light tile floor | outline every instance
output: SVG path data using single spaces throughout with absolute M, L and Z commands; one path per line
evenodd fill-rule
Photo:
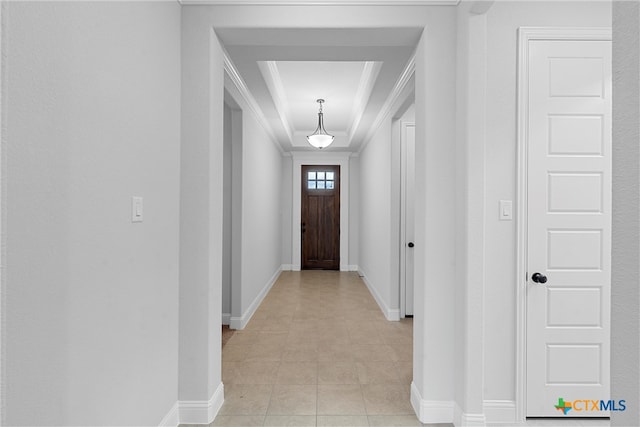
M 358 274 L 326 271 L 304 271 L 300 272 L 283 272 L 245 329 L 234 333 L 222 350 L 225 403 L 211 426 L 421 426 L 409 403 L 412 374 L 412 320 L 408 319 L 397 322 L 387 321 Z M 585 420 L 529 419 L 520 426 L 576 426 L 597 427 L 610 425 L 608 420 Z M 428 424 L 433 427 L 452 424 Z
M 397 322 L 388 322 L 357 273 L 323 271 L 283 272 L 245 329 L 235 333 L 223 349 L 222 375 L 225 388 L 225 402 L 212 426 L 421 426 L 410 404 L 410 386 L 412 375 L 412 321 L 408 319 Z

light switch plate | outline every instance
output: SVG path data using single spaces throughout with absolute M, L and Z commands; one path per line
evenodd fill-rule
M 142 222 L 143 220 L 143 197 L 133 196 L 132 199 L 132 222 Z
M 513 208 L 512 201 L 510 200 L 500 200 L 499 203 L 499 220 L 508 221 L 513 219 Z

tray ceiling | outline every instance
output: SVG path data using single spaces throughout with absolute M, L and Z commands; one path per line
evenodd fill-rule
M 325 98 L 324 119 L 326 130 L 337 137 L 329 149 L 355 152 L 369 132 L 411 57 L 421 34 L 421 29 L 414 28 L 356 29 L 235 29 L 216 29 L 216 33 L 224 45 L 229 58 L 268 125 L 284 151 L 314 149 L 306 142 L 306 136 L 313 132 L 317 124 L 318 98 Z

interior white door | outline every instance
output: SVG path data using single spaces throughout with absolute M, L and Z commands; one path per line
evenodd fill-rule
M 567 405 L 579 400 L 609 400 L 611 232 L 611 41 L 555 41 L 531 40 L 529 46 L 529 82 L 527 147 L 527 263 L 526 414 L 530 417 L 608 417 L 608 412 L 596 410 L 591 404 Z
M 401 139 L 402 163 L 401 167 L 403 171 L 402 176 L 401 193 L 403 209 L 402 208 L 403 250 L 404 254 L 402 267 L 404 271 L 403 278 L 400 279 L 404 281 L 404 298 L 405 316 L 413 316 L 414 294 L 414 253 L 413 248 L 415 244 L 414 239 L 414 222 L 415 154 L 415 123 L 409 122 L 402 122 L 401 131 Z

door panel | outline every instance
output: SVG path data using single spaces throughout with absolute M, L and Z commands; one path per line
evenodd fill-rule
M 609 399 L 609 386 L 611 203 L 611 44 L 607 41 L 530 41 L 527 167 L 527 236 L 528 240 L 527 327 L 527 416 L 572 417 L 606 417 L 609 412 L 578 410 L 563 411 L 556 408 L 558 401 Z M 536 271 L 547 277 L 547 283 L 537 283 L 531 278 Z
M 338 270 L 340 265 L 340 165 L 322 166 L 315 166 L 302 165 L 302 210 L 301 214 L 302 248 L 302 269 L 323 269 Z

